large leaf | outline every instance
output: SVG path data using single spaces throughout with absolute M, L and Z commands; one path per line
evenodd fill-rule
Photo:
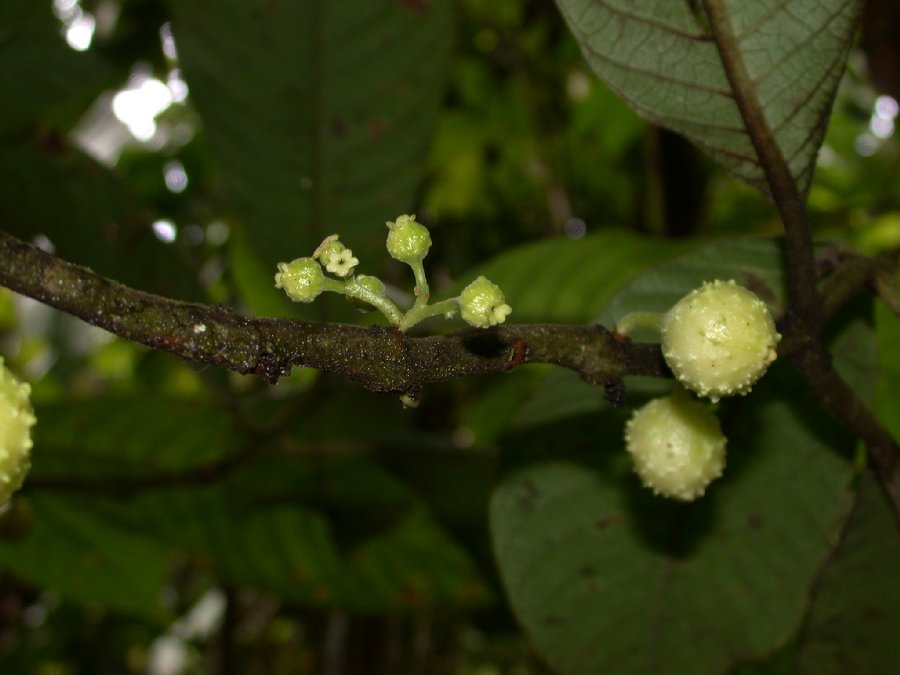
M 631 474 L 621 439 L 626 412 L 612 411 L 598 390 L 565 373 L 548 377 L 518 414 L 518 432 L 505 443 L 510 462 L 532 462 L 500 483 L 492 502 L 492 533 L 502 575 L 514 609 L 545 657 L 563 672 L 722 672 L 738 662 L 763 657 L 789 641 L 801 628 L 816 576 L 835 544 L 853 496 L 850 490 L 852 439 L 830 426 L 786 367 L 778 364 L 747 398 L 722 402 L 720 413 L 729 443 L 729 465 L 724 476 L 698 504 L 672 505 L 648 495 Z M 664 311 L 703 280 L 733 278 L 759 292 L 777 315 L 785 305 L 785 277 L 781 247 L 772 239 L 746 239 L 711 243 L 643 273 L 617 291 L 596 318 L 608 326 L 630 311 Z M 832 340 L 836 367 L 862 390 L 871 390 L 878 371 L 872 331 L 852 314 L 842 319 Z M 634 378 L 628 381 L 629 401 L 636 404 L 667 389 L 667 382 Z
M 544 431 L 531 430 L 510 440 L 513 456 L 537 447 L 545 456 L 510 474 L 496 489 L 491 504 L 491 524 L 496 555 L 511 604 L 541 654 L 562 673 L 720 673 L 740 661 L 765 655 L 787 641 L 799 629 L 815 575 L 831 549 L 849 508 L 851 464 L 833 452 L 832 447 L 852 448 L 852 440 L 830 428 L 813 431 L 807 420 L 810 410 L 782 401 L 770 389 L 735 404 L 725 428 L 730 440 L 727 474 L 699 502 L 685 505 L 653 497 L 630 472 L 621 437 L 622 416 L 595 415 L 596 423 L 571 420 Z
M 268 268 L 287 257 L 309 254 L 322 236 L 338 231 L 358 253 L 383 247 L 384 222 L 409 208 L 421 175 L 448 64 L 451 32 L 449 0 L 421 2 L 367 1 L 223 0 L 212 5 L 202 0 L 174 0 L 170 2 L 181 63 L 233 206 L 248 228 L 250 241 Z
M 813 3 L 802 0 L 768 0 L 748 3 L 742 0 L 710 0 L 704 3 L 682 0 L 556 0 L 593 70 L 642 115 L 687 137 L 734 175 L 766 191 L 766 181 L 760 160 L 736 101 L 736 92 L 748 97 L 760 111 L 801 192 L 807 192 L 837 84 L 842 74 L 862 2 L 858 0 L 824 0 Z M 733 59 L 741 62 L 748 78 L 734 88 L 725 64 Z M 724 18 L 725 29 L 708 20 L 702 6 L 715 6 Z

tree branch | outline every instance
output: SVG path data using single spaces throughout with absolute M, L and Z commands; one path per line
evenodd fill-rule
M 900 467 L 897 460 L 899 450 L 896 442 L 891 435 L 878 421 L 857 394 L 833 368 L 828 353 L 822 347 L 815 349 L 802 349 L 792 356 L 792 361 L 797 370 L 825 405 L 841 418 L 848 427 L 866 443 L 870 464 L 893 505 L 895 517 L 900 518 Z
M 721 0 L 703 0 L 703 6 L 736 102 L 768 182 L 771 194 L 784 226 L 788 257 L 788 280 L 791 302 L 792 320 L 800 322 L 801 330 L 813 340 L 818 337 L 822 324 L 821 303 L 816 286 L 816 271 L 812 235 L 806 216 L 804 200 L 777 143 L 756 95 L 756 87 L 748 72 L 734 34 L 726 8 Z
M 668 376 L 668 371 L 657 345 L 635 344 L 599 326 L 579 326 L 544 324 L 505 325 L 486 330 L 467 330 L 448 335 L 409 337 L 392 328 L 323 323 L 286 319 L 244 317 L 225 307 L 179 302 L 132 289 L 81 266 L 60 259 L 0 231 L 0 285 L 78 317 L 119 336 L 188 359 L 276 381 L 295 365 L 309 366 L 357 381 L 370 390 L 416 394 L 424 384 L 470 375 L 505 372 L 523 363 L 550 363 L 575 370 L 588 382 L 612 386 L 628 375 Z

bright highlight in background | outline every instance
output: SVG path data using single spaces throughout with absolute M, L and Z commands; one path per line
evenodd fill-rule
M 78 51 L 85 51 L 90 47 L 96 27 L 96 22 L 93 15 L 84 11 L 80 6 L 79 0 L 54 0 L 53 5 L 54 12 L 63 24 L 63 33 L 69 46 Z
M 155 235 L 159 240 L 165 243 L 173 243 L 177 237 L 177 226 L 171 220 L 165 219 L 161 219 L 156 221 L 152 224 L 152 228 Z
M 142 141 L 148 141 L 153 138 L 157 128 L 155 120 L 158 115 L 169 107 L 173 101 L 172 91 L 158 79 L 141 74 L 133 76 L 127 88 L 123 89 L 114 96 L 112 104 L 113 112 L 120 121 L 125 124 L 136 138 Z

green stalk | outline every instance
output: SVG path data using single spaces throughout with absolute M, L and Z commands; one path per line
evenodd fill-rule
M 458 310 L 459 302 L 459 297 L 441 301 L 431 305 L 419 304 L 418 299 L 416 304 L 406 312 L 398 326 L 401 331 L 405 331 L 414 325 L 429 317 L 442 314 L 449 318 L 455 314 Z

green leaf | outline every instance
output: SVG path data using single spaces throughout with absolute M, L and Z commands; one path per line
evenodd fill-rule
M 900 408 L 900 350 L 896 349 L 900 341 L 900 317 L 892 313 L 890 309 L 881 303 L 877 303 L 875 313 L 876 332 L 881 360 L 881 370 L 877 385 L 877 397 L 876 412 L 880 420 L 896 439 L 900 439 L 900 417 L 896 413 Z
M 800 625 L 814 577 L 831 549 L 849 508 L 851 465 L 831 449 L 850 450 L 852 441 L 835 429 L 807 425 L 811 410 L 800 403 L 787 403 L 775 388 L 759 385 L 753 396 L 731 404 L 726 411 L 725 430 L 730 440 L 726 473 L 697 503 L 681 504 L 655 497 L 631 473 L 621 437 L 623 416 L 609 413 L 517 435 L 508 442 L 510 461 L 535 453 L 532 463 L 510 474 L 496 489 L 491 502 L 491 526 L 496 556 L 511 605 L 539 651 L 553 667 L 564 673 L 717 673 L 741 661 L 765 655 L 787 641 Z
M 900 567 L 900 538 L 896 520 L 884 494 L 868 472 L 862 477 L 856 504 L 838 547 L 817 581 L 812 607 L 805 631 L 797 672 L 810 675 L 843 675 L 847 673 L 886 673 L 894 671 L 900 663 L 900 641 L 894 639 L 900 632 L 900 586 L 897 582 L 897 571 Z
M 151 616 L 161 617 L 163 613 L 161 603 L 168 567 L 163 550 L 156 542 L 112 525 L 97 517 L 76 500 L 46 495 L 35 495 L 28 500 L 33 507 L 33 522 L 23 538 L 13 542 L 0 541 L 0 568 L 6 567 L 22 578 L 40 587 L 52 590 L 67 598 L 87 604 Z
M 338 231 L 358 255 L 383 248 L 384 222 L 409 209 L 421 176 L 449 61 L 451 38 L 450 1 L 405 3 L 392 0 L 311 2 L 276 0 L 264 3 L 227 0 L 210 5 L 202 0 L 172 0 L 171 5 L 180 61 L 222 175 L 223 187 L 247 229 L 248 237 L 266 267 L 274 267 L 275 262 L 309 254 L 324 236 Z
M 38 423 L 35 428 L 35 448 L 33 454 L 33 476 L 37 478 L 85 478 L 91 480 L 132 477 L 142 478 L 158 473 L 177 471 L 212 462 L 235 450 L 242 438 L 228 414 L 200 402 L 137 393 L 132 395 L 109 396 L 39 405 L 37 411 Z
M 600 390 L 567 373 L 552 373 L 518 412 L 515 433 L 505 444 L 507 463 L 533 462 L 498 485 L 492 501 L 492 533 L 502 576 L 514 608 L 543 655 L 563 672 L 670 673 L 716 672 L 765 656 L 790 641 L 801 627 L 817 573 L 834 546 L 850 504 L 851 463 L 835 454 L 849 455 L 854 442 L 824 419 L 819 408 L 805 400 L 805 390 L 784 365 L 778 363 L 748 397 L 722 401 L 719 412 L 729 443 L 727 472 L 702 501 L 689 505 L 669 504 L 650 495 L 632 475 L 621 441 L 625 412 L 611 410 Z M 596 319 L 609 326 L 631 311 L 663 311 L 705 280 L 733 278 L 757 292 L 778 315 L 786 304 L 782 247 L 777 240 L 749 238 L 714 242 L 651 269 L 616 291 Z M 836 368 L 862 391 L 870 391 L 879 374 L 873 332 L 859 317 L 868 315 L 868 304 L 844 313 L 831 332 Z M 628 401 L 635 404 L 669 389 L 671 382 L 642 378 L 628 378 Z
M 179 257 L 175 246 L 163 244 L 153 234 L 150 221 L 116 174 L 74 149 L 28 143 L 0 146 L 0 218 L 6 231 L 27 240 L 41 234 L 52 242 L 56 254 L 126 284 L 188 300 L 200 298 L 195 272 Z
M 645 118 L 686 136 L 733 175 L 767 192 L 767 183 L 760 161 L 740 111 L 721 54 L 732 53 L 742 61 L 750 81 L 743 88 L 756 102 L 802 194 L 807 192 L 835 92 L 843 71 L 862 3 L 858 0 L 823 0 L 814 4 L 799 0 L 775 0 L 749 3 L 742 0 L 712 0 L 708 3 L 720 7 L 731 30 L 714 36 L 701 3 L 669 0 L 556 0 L 593 70 Z
M 87 500 L 97 517 L 193 556 L 214 575 L 229 584 L 273 592 L 300 604 L 336 607 L 354 611 L 381 611 L 411 605 L 444 606 L 470 606 L 484 602 L 489 595 L 468 555 L 446 534 L 404 485 L 374 463 L 365 459 L 335 460 L 301 463 L 283 458 L 262 456 L 213 484 L 189 483 L 143 490 L 126 501 L 100 497 Z
M 582 323 L 594 318 L 615 290 L 638 273 L 686 250 L 686 244 L 644 237 L 624 230 L 604 230 L 578 240 L 548 239 L 517 248 L 496 258 L 477 270 L 502 288 L 508 303 L 512 306 L 516 322 L 543 321 Z
M 61 105 L 77 98 L 87 105 L 91 98 L 83 96 L 87 89 L 99 85 L 106 75 L 106 68 L 93 54 L 76 52 L 66 44 L 60 33 L 60 25 L 51 13 L 51 4 L 32 0 L 5 0 L 0 7 L 0 91 L 6 92 L 0 111 L 0 137 L 35 126 Z

